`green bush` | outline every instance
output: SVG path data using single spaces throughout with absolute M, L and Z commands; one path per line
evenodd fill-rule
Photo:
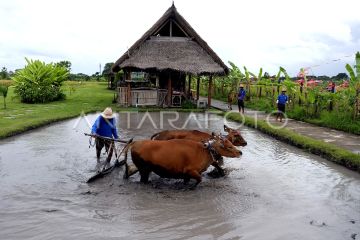
M 292 110 L 287 112 L 287 116 L 294 119 L 300 120 L 302 121 L 306 119 L 307 115 L 306 109 L 303 107 L 299 106 L 295 106 Z
M 195 104 L 188 100 L 186 100 L 182 103 L 181 107 L 184 109 L 193 109 L 197 108 L 196 104 Z
M 15 93 L 20 96 L 22 102 L 29 103 L 42 103 L 64 99 L 65 95 L 61 90 L 62 82 L 66 80 L 69 74 L 68 70 L 64 67 L 56 65 L 52 63 L 47 64 L 38 60 L 30 60 L 26 59 L 27 63 L 28 63 L 26 67 L 16 72 L 13 78 L 14 81 Z

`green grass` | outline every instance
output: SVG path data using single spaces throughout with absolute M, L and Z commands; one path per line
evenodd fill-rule
M 14 95 L 13 87 L 9 87 L 9 93 L 7 99 L 7 109 L 0 108 L 0 138 L 6 137 L 57 121 L 73 117 L 78 116 L 83 112 L 87 113 L 90 112 L 101 111 L 106 106 L 115 106 L 111 103 L 113 98 L 113 92 L 106 89 L 106 83 L 87 82 L 77 86 L 75 91 L 70 95 L 67 89 L 67 86 L 64 86 L 64 91 L 67 95 L 66 100 L 53 102 L 42 104 L 29 104 L 21 103 L 19 98 Z
M 53 102 L 42 104 L 29 104 L 21 103 L 18 97 L 14 96 L 13 87 L 10 87 L 7 99 L 7 107 L 5 110 L 0 104 L 0 139 L 7 137 L 32 129 L 54 122 L 71 118 L 78 116 L 83 112 L 85 113 L 101 111 L 108 106 L 112 107 L 114 111 L 138 111 L 142 112 L 147 111 L 180 111 L 184 112 L 197 111 L 204 111 L 199 109 L 183 109 L 175 108 L 165 109 L 154 107 L 130 108 L 122 108 L 113 103 L 114 91 L 107 89 L 107 83 L 101 82 L 84 82 L 81 84 L 66 83 L 63 88 L 66 95 L 66 100 Z M 71 87 L 72 93 L 70 94 L 69 84 Z M 2 97 L 0 97 L 2 103 Z
M 304 111 L 306 110 L 299 110 L 298 112 L 294 111 L 288 112 L 288 116 L 291 118 L 304 121 L 310 123 L 320 126 L 327 127 L 355 134 L 360 134 L 360 120 L 358 119 L 353 119 L 351 111 L 346 113 L 342 112 L 340 113 L 334 110 L 335 111 L 329 112 L 325 111 L 321 112 L 320 117 L 318 118 L 304 118 Z
M 251 117 L 245 116 L 245 125 L 255 128 L 277 139 L 295 146 L 303 149 L 309 152 L 314 154 L 319 155 L 331 161 L 344 166 L 355 171 L 360 172 L 360 155 L 353 153 L 349 151 L 328 143 L 318 140 L 313 139 L 309 137 L 304 136 L 287 129 L 275 129 L 271 127 L 264 121 L 258 121 L 255 124 L 255 120 Z M 237 121 L 238 122 L 242 122 L 242 117 L 237 113 L 231 113 L 227 115 L 229 120 Z

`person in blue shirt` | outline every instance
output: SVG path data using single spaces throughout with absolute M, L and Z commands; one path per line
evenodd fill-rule
M 241 83 L 240 88 L 238 95 L 238 103 L 239 113 L 245 114 L 244 113 L 244 101 L 246 94 L 246 90 L 244 90 L 244 87 Z
M 116 124 L 114 116 L 111 108 L 109 107 L 108 107 L 101 113 L 93 124 L 91 133 L 97 135 L 105 137 L 117 139 L 119 138 L 117 132 Z M 100 159 L 100 153 L 103 148 L 105 145 L 105 148 L 108 153 L 107 162 L 110 162 L 113 152 L 113 145 L 112 147 L 113 142 L 105 140 L 100 138 L 96 138 L 95 140 L 96 146 L 96 154 L 98 162 Z
M 278 110 L 276 120 L 277 122 L 280 117 L 280 121 L 281 123 L 285 112 L 285 106 L 288 101 L 288 96 L 286 94 L 286 90 L 287 89 L 283 88 L 281 93 L 278 97 L 277 102 Z

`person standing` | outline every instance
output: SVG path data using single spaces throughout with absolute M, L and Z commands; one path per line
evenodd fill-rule
M 331 89 L 331 93 L 335 93 L 335 83 L 333 80 L 331 84 L 331 88 L 330 91 Z
M 238 95 L 238 103 L 239 113 L 245 114 L 244 113 L 244 102 L 246 94 L 246 90 L 244 88 L 243 84 L 240 84 L 240 89 Z
M 282 92 L 281 93 L 278 97 L 277 101 L 278 110 L 276 118 L 276 120 L 277 122 L 280 117 L 280 122 L 282 122 L 283 116 L 284 118 L 285 110 L 285 106 L 287 102 L 288 104 L 288 96 L 286 94 L 286 89 L 284 88 L 282 88 Z
M 114 116 L 111 108 L 107 107 L 100 115 L 93 124 L 91 133 L 99 136 L 117 139 L 119 138 L 117 132 L 116 124 Z M 108 153 L 107 162 L 110 162 L 113 152 L 113 144 L 115 144 L 111 141 L 100 138 L 96 138 L 95 140 L 96 146 L 96 154 L 98 162 L 100 159 L 100 154 L 103 147 L 105 146 L 105 148 Z

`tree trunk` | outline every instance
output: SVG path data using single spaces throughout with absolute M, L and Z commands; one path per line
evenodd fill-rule
M 200 76 L 197 77 L 196 93 L 196 100 L 199 100 L 199 96 L 200 88 L 199 90 L 200 84 Z
M 261 98 L 262 92 L 262 87 L 260 85 L 259 94 L 259 98 Z
M 168 87 L 167 85 L 168 89 L 167 102 L 168 107 L 171 107 L 172 105 L 172 82 L 171 73 L 169 73 L 168 80 Z
M 208 93 L 208 108 L 210 108 L 211 104 L 212 90 L 212 78 L 211 74 L 209 78 Z

